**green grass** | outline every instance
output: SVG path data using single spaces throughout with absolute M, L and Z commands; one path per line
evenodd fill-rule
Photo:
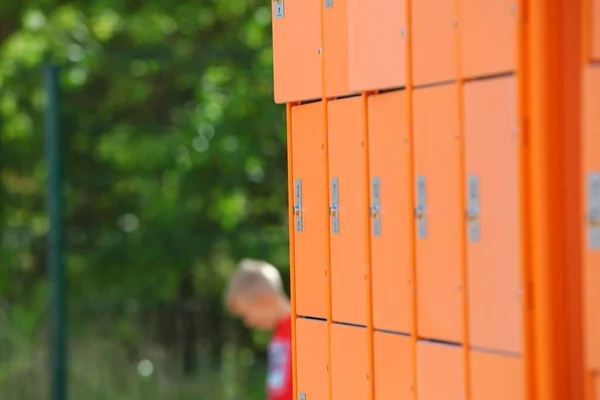
M 265 366 L 241 361 L 243 352 L 231 346 L 225 348 L 222 353 L 222 364 L 219 368 L 211 367 L 208 361 L 208 351 L 199 350 L 199 367 L 197 373 L 186 377 L 180 372 L 181 357 L 149 344 L 140 345 L 140 360 L 132 360 L 118 343 L 102 337 L 85 337 L 70 341 L 69 352 L 69 400 L 260 400 L 264 399 Z M 45 340 L 0 336 L 0 393 L 0 400 L 41 400 L 49 398 L 49 377 L 47 344 Z

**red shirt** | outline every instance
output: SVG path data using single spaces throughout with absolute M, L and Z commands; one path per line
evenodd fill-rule
M 268 366 L 266 387 L 267 397 L 268 400 L 293 400 L 292 377 L 291 331 L 291 319 L 288 317 L 280 322 L 274 330 L 268 349 Z

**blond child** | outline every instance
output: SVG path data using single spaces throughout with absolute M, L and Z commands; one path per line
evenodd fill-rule
M 268 349 L 268 366 L 266 387 L 268 400 L 292 400 L 292 381 L 290 301 L 284 290 L 280 272 L 272 265 L 263 260 L 244 259 L 239 262 L 236 271 L 226 288 L 224 300 L 227 308 L 231 313 L 242 319 L 245 325 L 250 328 L 271 331 L 272 335 Z

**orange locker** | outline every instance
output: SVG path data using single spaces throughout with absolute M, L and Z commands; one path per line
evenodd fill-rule
M 459 8 L 459 27 L 461 46 L 461 72 L 464 77 L 478 77 L 514 71 L 517 64 L 517 51 L 518 15 L 517 0 L 461 0 Z
M 411 315 L 410 309 L 411 299 L 411 232 L 412 204 L 409 190 L 411 185 L 410 166 L 410 151 L 406 118 L 406 94 L 402 91 L 370 96 L 368 105 L 369 119 L 369 153 L 375 156 L 369 158 L 371 191 L 371 221 L 373 322 L 376 329 L 410 333 Z
M 513 76 L 473 82 L 465 84 L 464 98 L 465 104 L 465 178 L 467 217 L 467 243 L 470 334 L 472 346 L 521 354 L 523 329 L 522 321 L 521 252 L 519 196 L 519 151 L 520 141 L 517 130 L 516 82 Z
M 592 38 L 591 42 L 592 46 L 592 57 L 596 60 L 600 60 L 600 0 L 588 0 L 593 1 L 592 14 Z
M 327 206 L 326 180 L 322 107 L 321 102 L 292 107 L 292 140 L 294 199 L 294 223 L 296 287 L 296 311 L 298 315 L 322 318 L 327 318 L 326 302 L 327 290 L 327 260 L 326 247 L 328 223 L 326 210 Z
M 366 171 L 365 166 L 365 149 L 363 144 L 362 105 L 360 97 L 333 101 L 328 104 L 329 166 L 330 191 L 331 267 L 332 312 L 334 321 L 360 325 L 366 325 L 366 246 L 368 237 L 367 218 L 368 207 L 365 196 Z
M 329 391 L 328 356 L 327 329 L 327 321 L 311 320 L 299 318 L 296 324 L 297 384 L 299 397 L 303 396 L 307 399 L 328 399 Z
M 331 328 L 331 341 L 332 363 L 331 368 L 332 400 L 367 399 L 369 394 L 370 386 L 368 351 L 368 337 L 366 328 L 355 327 L 351 326 L 337 324 L 333 324 Z M 321 399 L 321 397 L 312 397 L 316 399 Z
M 471 363 L 471 400 L 525 400 L 525 373 L 522 359 L 494 354 L 472 351 L 470 355 Z
M 374 357 L 375 383 L 375 398 L 378 400 L 413 400 L 413 395 L 412 387 L 413 383 L 412 358 L 412 339 L 407 336 L 375 331 L 374 334 Z
M 596 376 L 594 380 L 594 400 L 600 400 L 600 376 Z
M 461 224 L 462 212 L 460 204 L 460 191 L 462 186 L 460 167 L 461 148 L 459 135 L 457 86 L 453 84 L 416 90 L 414 96 L 415 200 L 415 229 L 417 258 L 418 321 L 419 337 L 459 343 L 462 337 L 461 274 L 461 243 L 462 233 Z
M 600 66 L 588 66 L 584 74 L 583 97 L 583 143 L 584 187 L 582 192 L 585 200 L 585 211 L 586 211 L 584 239 L 584 293 L 585 325 L 587 332 L 587 338 L 588 366 L 596 370 L 600 369 L 600 113 L 598 112 L 600 103 Z
M 413 85 L 422 85 L 456 80 L 457 74 L 457 19 L 455 2 L 444 0 L 422 0 L 414 1 L 412 6 L 413 36 L 412 58 L 413 64 Z
M 350 94 L 349 85 L 349 69 L 348 20 L 348 0 L 320 0 L 324 9 L 324 38 L 325 84 L 325 93 L 328 98 L 342 96 Z
M 406 48 L 407 38 L 405 4 L 405 0 L 380 0 L 375 3 L 371 0 L 355 0 L 349 2 L 349 48 L 350 72 L 350 90 L 361 91 L 399 87 L 404 86 L 406 81 Z
M 273 52 L 274 94 L 275 102 L 280 103 L 321 98 L 322 94 L 321 49 L 321 1 L 315 1 L 273 0 Z
M 423 341 L 417 344 L 417 380 L 419 400 L 456 400 L 464 397 L 464 367 L 462 359 L 462 350 L 460 346 L 443 344 Z

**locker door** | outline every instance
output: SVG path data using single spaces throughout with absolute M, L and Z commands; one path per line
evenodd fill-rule
M 583 191 L 586 215 L 584 227 L 585 231 L 583 237 L 585 241 L 584 260 L 584 302 L 586 334 L 587 338 L 588 366 L 594 369 L 600 369 L 600 223 L 598 214 L 600 210 L 600 114 L 597 109 L 600 102 L 600 66 L 589 66 L 584 72 L 583 99 L 583 141 L 582 145 L 584 172 L 584 186 Z
M 407 133 L 405 92 L 392 92 L 385 94 L 370 96 L 368 105 L 369 115 L 369 153 L 372 216 L 371 221 L 373 321 L 376 329 L 410 333 L 411 315 L 410 309 L 411 299 L 410 285 L 411 273 L 411 232 L 412 205 L 410 194 L 410 150 Z
M 460 346 L 443 344 L 428 342 L 419 342 L 417 345 L 417 379 L 419 400 L 454 400 L 464 398 L 464 391 L 463 387 L 464 379 L 464 364 L 462 361 L 462 351 Z
M 326 399 L 329 394 L 328 355 L 327 330 L 327 325 L 326 321 L 311 320 L 299 318 L 296 324 L 297 383 L 299 396 L 304 393 L 306 399 Z
M 593 0 L 592 13 L 592 38 L 591 42 L 592 48 L 592 58 L 596 60 L 600 60 L 600 0 Z
M 462 185 L 460 173 L 460 159 L 461 153 L 459 136 L 457 86 L 453 84 L 417 90 L 414 93 L 415 188 L 416 220 L 415 224 L 418 298 L 418 321 L 419 337 L 460 343 L 462 336 L 461 275 L 461 240 L 462 236 L 461 221 L 463 212 L 460 206 L 460 192 Z
M 327 98 L 343 96 L 350 94 L 349 85 L 349 69 L 348 20 L 348 0 L 321 0 L 321 7 L 324 7 L 324 52 L 325 68 L 325 90 Z
M 413 400 L 413 394 L 412 387 L 413 383 L 412 360 L 412 339 L 408 336 L 398 335 L 381 332 L 374 332 L 374 353 L 375 385 L 375 398 L 378 400 Z
M 514 71 L 517 64 L 517 29 L 518 17 L 517 0 L 460 0 L 459 16 L 461 49 L 461 70 L 464 77 L 479 77 Z
M 466 173 L 465 182 L 468 212 L 467 229 L 468 282 L 471 344 L 476 347 L 518 353 L 522 351 L 521 257 L 521 247 L 519 197 L 519 149 L 520 143 L 517 130 L 516 105 L 516 83 L 513 76 L 473 82 L 465 84 L 465 157 Z
M 332 400 L 367 399 L 370 387 L 369 376 L 368 345 L 368 338 L 366 328 L 362 328 L 337 324 L 333 324 L 331 328 L 332 375 L 331 381 L 332 389 Z
M 273 50 L 274 92 L 275 102 L 280 103 L 321 98 L 321 64 L 319 48 L 321 44 L 321 1 L 317 0 L 300 1 L 288 0 L 273 0 Z
M 293 178 L 295 205 L 298 209 L 295 220 L 290 222 L 295 225 L 296 308 L 298 315 L 322 318 L 327 318 L 326 304 L 327 300 L 327 279 L 326 275 L 327 265 L 326 243 L 328 226 L 326 181 L 322 109 L 321 102 L 292 107 L 292 134 Z
M 367 227 L 368 207 L 365 194 L 366 176 L 362 129 L 362 105 L 360 97 L 329 102 L 328 111 L 329 161 L 331 215 L 330 219 L 331 233 L 331 269 L 332 311 L 334 321 L 366 326 L 366 280 L 365 282 Z
M 437 83 L 455 80 L 457 76 L 457 38 L 458 32 L 456 24 L 456 15 L 455 2 L 444 0 L 421 0 L 413 2 L 412 10 L 413 18 L 413 83 L 418 86 L 426 84 Z
M 361 91 L 400 87 L 405 86 L 406 76 L 406 46 L 407 34 L 406 29 L 405 0 L 380 0 L 376 2 L 369 0 L 354 0 L 349 3 L 349 20 L 350 66 L 350 89 L 354 91 Z
M 471 360 L 471 400 L 525 400 L 525 379 L 523 363 L 522 359 L 494 354 L 473 351 L 470 356 Z

